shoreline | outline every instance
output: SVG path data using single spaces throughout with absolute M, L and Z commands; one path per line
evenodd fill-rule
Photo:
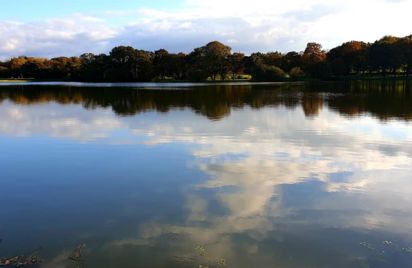
M 53 86 L 62 87 L 66 86 L 75 87 L 86 87 L 95 88 L 99 87 L 106 88 L 112 87 L 131 88 L 136 88 L 165 89 L 199 87 L 204 87 L 216 85 L 217 86 L 237 86 L 260 85 L 273 85 L 296 84 L 303 84 L 305 81 L 277 82 L 256 82 L 252 81 L 238 82 L 223 81 L 219 82 L 85 82 L 63 81 L 41 81 L 19 82 L 3 82 L 0 79 L 0 87 L 19 86 Z
M 209 80 L 205 81 L 195 81 L 181 80 L 183 81 L 172 80 L 150 81 L 146 82 L 130 81 L 126 82 L 88 81 L 64 80 L 45 80 L 28 78 L 26 79 L 16 79 L 10 78 L 0 79 L 0 86 L 25 85 L 63 86 L 108 87 L 112 86 L 125 87 L 139 86 L 144 87 L 150 87 L 157 86 L 161 87 L 166 86 L 179 86 L 183 87 L 188 86 L 228 85 L 243 85 L 276 84 L 295 84 L 319 82 L 320 83 L 334 82 L 379 81 L 403 81 L 410 82 L 412 77 L 404 75 L 405 76 L 358 76 L 336 77 L 332 77 L 325 79 L 295 79 L 275 81 L 236 80 L 221 80 L 213 81 Z
M 240 82 L 279 82 L 296 81 L 319 80 L 323 81 L 336 80 L 360 80 L 381 79 L 379 80 L 388 79 L 408 79 L 412 78 L 412 75 L 401 74 L 403 75 L 360 75 L 338 76 L 331 76 L 323 78 L 313 78 L 309 77 L 293 78 L 288 78 L 280 79 L 276 81 L 261 81 L 252 79 L 234 79 L 218 80 L 220 79 L 213 80 L 209 79 L 205 80 L 174 80 L 172 79 L 144 81 L 144 82 L 166 83 L 196 82 L 205 83 Z M 52 82 L 50 81 L 57 82 L 55 81 L 64 82 L 109 82 L 113 83 L 136 82 L 143 82 L 143 81 L 114 81 L 82 80 L 49 79 L 23 78 L 0 78 L 0 82 Z

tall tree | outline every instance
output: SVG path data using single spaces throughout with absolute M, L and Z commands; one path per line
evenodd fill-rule
M 369 58 L 371 66 L 374 70 L 379 71 L 385 74 L 389 72 L 395 73 L 402 65 L 402 57 L 401 48 L 399 45 L 399 38 L 391 36 L 385 36 L 385 37 L 377 41 L 372 44 L 369 50 Z
M 129 46 L 120 46 L 112 49 L 110 53 L 111 67 L 109 75 L 109 79 L 115 81 L 150 81 L 152 77 L 153 66 L 152 65 L 153 57 L 151 52 L 141 50 L 137 50 Z
M 153 64 L 154 71 L 154 75 L 162 79 L 163 79 L 167 76 L 169 76 L 173 73 L 172 66 L 172 56 L 168 51 L 164 49 L 160 49 L 160 50 L 155 51 L 154 55 Z
M 354 72 L 358 72 L 366 69 L 366 51 L 368 47 L 367 43 L 356 41 L 352 41 L 343 44 L 331 50 L 327 54 L 327 59 L 330 65 L 332 73 L 335 75 L 348 75 Z
M 245 68 L 245 55 L 242 53 L 232 53 L 234 54 L 230 55 L 228 60 L 229 62 L 229 69 L 231 73 L 232 79 L 233 80 L 235 79 L 237 74 L 241 74 L 244 72 Z
M 312 43 L 308 43 L 306 48 L 302 56 L 303 66 L 306 72 L 310 74 L 313 77 L 321 77 L 326 76 L 328 75 L 328 71 L 327 67 L 325 63 L 326 58 L 326 54 L 322 47 L 319 43 L 311 42 Z
M 292 51 L 283 56 L 281 64 L 282 69 L 286 71 L 286 72 L 290 72 L 293 68 L 300 67 L 302 64 L 302 55 L 297 52 Z
M 191 64 L 194 65 L 196 73 L 197 73 L 201 76 L 205 76 L 209 77 L 213 80 L 217 80 L 216 79 L 219 74 L 223 80 L 224 79 L 229 70 L 229 64 L 228 60 L 231 53 L 231 48 L 217 41 L 214 41 L 209 43 L 205 46 L 197 48 L 189 55 Z
M 407 36 L 399 40 L 399 44 L 398 44 L 402 53 L 402 62 L 405 67 L 405 72 L 408 77 L 411 74 L 412 70 L 412 35 L 408 36 Z
M 105 55 L 106 54 L 95 55 L 91 53 L 85 53 L 80 56 L 81 68 L 79 72 L 79 76 L 81 80 L 88 81 L 106 81 L 107 79 L 108 70 L 110 65 L 110 61 L 109 56 Z

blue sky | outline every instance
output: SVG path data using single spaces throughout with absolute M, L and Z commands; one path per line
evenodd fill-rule
M 153 50 L 164 48 L 173 52 L 187 52 L 210 41 L 217 40 L 227 44 L 236 50 L 247 54 L 257 51 L 303 51 L 307 42 L 318 41 L 327 49 L 351 40 L 359 40 L 371 42 L 385 35 L 403 36 L 412 34 L 410 10 L 412 10 L 412 0 L 266 0 L 177 0 L 118 0 L 114 1 L 94 0 L 12 0 L 0 8 L 0 60 L 22 55 L 50 57 L 65 55 L 74 56 L 87 52 L 98 53 L 108 53 L 115 45 L 131 45 L 139 49 Z
M 3 4 L 0 11 L 0 19 L 27 21 L 50 18 L 52 17 L 65 16 L 76 13 L 90 13 L 90 14 L 102 12 L 118 10 L 118 11 L 143 8 L 152 8 L 166 10 L 172 10 L 177 9 L 182 5 L 182 1 L 178 1 L 158 0 L 154 1 L 146 0 L 109 0 L 40 0 L 36 1 L 30 0 L 14 0 L 9 2 L 5 5 Z

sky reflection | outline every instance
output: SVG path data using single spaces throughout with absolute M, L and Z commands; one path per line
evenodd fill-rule
M 56 143 L 84 144 L 100 147 L 114 146 L 120 147 L 118 154 L 128 153 L 134 160 L 125 160 L 123 176 L 132 181 L 131 164 L 142 173 L 134 183 L 137 188 L 122 189 L 121 196 L 130 196 L 130 201 L 144 202 L 145 212 L 141 203 L 134 203 L 108 220 L 109 228 L 93 235 L 101 237 L 99 246 L 91 251 L 92 264 L 113 263 L 114 259 L 125 258 L 124 266 L 129 267 L 138 261 L 129 255 L 133 252 L 138 255 L 145 252 L 157 260 L 145 260 L 152 266 L 189 267 L 200 264 L 218 267 L 223 258 L 229 267 L 251 267 L 251 265 L 289 267 L 349 267 L 395 267 L 407 267 L 412 261 L 412 254 L 408 251 L 412 244 L 412 185 L 410 176 L 412 164 L 412 128 L 410 122 L 403 120 L 384 121 L 368 115 L 349 117 L 326 105 L 309 117 L 304 107 L 267 106 L 256 109 L 249 107 L 233 108 L 229 115 L 219 120 L 211 120 L 186 108 L 172 108 L 166 113 L 149 111 L 133 116 L 120 117 L 108 108 L 96 107 L 91 110 L 77 104 L 64 105 L 53 103 L 18 105 L 5 100 L 0 106 L 0 139 L 5 150 L 12 150 L 23 139 L 26 143 L 38 136 Z M 65 260 L 61 253 L 45 267 L 59 267 Z M 161 176 L 148 167 L 160 160 Z M 173 200 L 179 200 L 172 205 L 175 215 L 170 217 L 166 204 Z M 111 166 L 114 170 L 121 163 L 115 161 L 102 168 L 102 173 Z M 97 190 L 103 193 L 110 192 L 97 183 Z M 122 207 L 113 200 L 113 211 Z M 82 153 L 81 149 L 73 149 L 74 156 Z M 134 161 L 146 158 L 147 165 Z M 89 227 L 82 226 L 81 230 L 87 234 Z M 114 236 L 107 237 L 108 230 L 113 230 Z M 157 189 L 164 198 L 155 197 Z M 108 188 L 115 182 L 105 182 Z M 152 194 L 142 194 L 143 188 Z M 169 180 L 176 185 L 163 184 Z M 93 163 L 85 157 L 86 163 Z M 381 249 L 386 252 L 379 255 Z

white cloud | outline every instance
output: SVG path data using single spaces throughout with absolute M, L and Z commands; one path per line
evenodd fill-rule
M 91 51 L 105 51 L 109 46 L 109 42 L 115 35 L 115 31 L 106 25 L 102 19 L 86 16 L 78 15 L 74 15 L 69 17 L 47 20 L 31 23 L 14 22 L 6 21 L 0 22 L 0 58 L 6 58 L 23 55 L 34 56 L 48 56 L 48 57 L 65 55 L 66 56 L 76 56 L 84 52 Z
M 42 105 L 20 106 L 13 105 L 8 102 L 3 102 L 0 107 L 0 114 L 5 119 L 0 121 L 0 133 L 4 135 L 8 135 L 24 137 L 36 134 L 43 134 L 47 133 L 48 136 L 85 141 L 103 139 L 111 136 L 111 131 L 121 127 L 121 121 L 114 118 L 111 111 L 101 109 L 98 115 L 84 113 L 84 108 L 79 106 L 71 105 L 60 107 L 53 112 L 49 110 L 53 105 L 46 107 Z
M 122 12 L 105 12 L 91 16 L 87 14 L 76 14 L 72 16 L 27 23 L 0 21 L 0 57 L 5 58 L 23 54 L 39 56 L 77 55 L 85 52 L 108 52 L 111 47 L 121 44 L 132 45 L 139 48 L 154 50 L 163 47 L 172 51 L 182 51 L 186 52 L 211 40 L 220 40 L 229 44 L 237 51 L 249 53 L 253 51 L 288 50 L 303 50 L 307 41 L 320 41 L 327 49 L 346 41 L 355 39 L 367 41 L 373 41 L 387 34 L 397 35 L 401 36 L 411 34 L 409 26 L 412 22 L 408 13 L 412 8 L 412 0 L 397 1 L 373 0 L 358 1 L 326 0 L 292 0 L 286 1 L 274 0 L 257 0 L 253 2 L 242 0 L 211 0 L 207 1 L 187 0 L 180 10 L 170 11 L 143 8 L 139 10 L 129 10 Z

